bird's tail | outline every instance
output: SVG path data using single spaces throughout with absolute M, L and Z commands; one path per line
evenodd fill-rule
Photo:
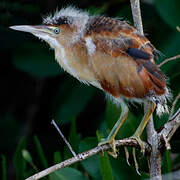
M 156 98 L 157 105 L 156 110 L 157 115 L 160 116 L 165 113 L 169 113 L 169 108 L 167 104 L 169 103 L 167 102 L 172 100 L 172 94 L 170 90 L 171 89 L 166 88 L 166 93 L 164 95 L 158 96 Z

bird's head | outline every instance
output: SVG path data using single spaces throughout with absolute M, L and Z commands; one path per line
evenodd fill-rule
M 59 11 L 56 11 L 54 15 L 50 15 L 45 18 L 43 18 L 43 23 L 40 25 L 23 25 L 11 26 L 10 28 L 15 30 L 32 33 L 32 34 L 45 41 L 53 48 L 55 49 L 59 46 L 67 46 L 68 44 L 76 42 L 79 38 L 83 37 L 85 30 L 89 17 L 88 13 L 82 11 L 78 9 L 76 9 L 72 7 L 68 7 L 63 9 Z

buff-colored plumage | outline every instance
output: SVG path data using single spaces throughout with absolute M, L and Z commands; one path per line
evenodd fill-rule
M 165 102 L 167 102 L 166 98 L 169 94 L 166 84 L 164 75 L 160 70 L 155 63 L 154 58 L 157 58 L 157 51 L 147 38 L 143 36 L 134 28 L 125 22 L 120 20 L 102 16 L 89 16 L 89 14 L 70 7 L 57 12 L 53 15 L 44 19 L 44 24 L 48 26 L 54 25 L 60 28 L 61 32 L 59 36 L 57 36 L 56 41 L 61 47 L 51 44 L 55 50 L 56 58 L 65 71 L 66 71 L 76 78 L 85 83 L 93 85 L 101 89 L 110 94 L 115 98 L 126 98 L 132 101 L 135 100 L 141 102 L 141 99 L 150 99 L 158 102 L 163 105 L 162 112 L 157 112 L 162 113 L 168 110 Z
M 170 96 L 166 83 L 165 76 L 155 63 L 154 59 L 157 58 L 158 52 L 146 37 L 141 35 L 137 30 L 124 21 L 108 17 L 100 16 L 91 16 L 87 13 L 72 7 L 69 7 L 56 12 L 53 16 L 45 17 L 41 26 L 11 26 L 12 29 L 28 32 L 46 41 L 55 50 L 55 57 L 57 61 L 64 70 L 83 83 L 90 84 L 102 90 L 112 97 L 112 99 L 120 104 L 121 108 L 121 116 L 115 125 L 107 138 L 100 143 L 101 144 L 109 143 L 113 149 L 112 155 L 117 157 L 117 152 L 114 141 L 116 134 L 128 115 L 128 108 L 124 102 L 124 99 L 143 103 L 146 105 L 144 116 L 134 135 L 130 137 L 136 139 L 141 148 L 142 152 L 144 152 L 145 148 L 140 137 L 144 128 L 151 116 L 156 106 L 157 108 L 157 113 L 160 114 L 168 112 L 167 104 L 167 100 Z

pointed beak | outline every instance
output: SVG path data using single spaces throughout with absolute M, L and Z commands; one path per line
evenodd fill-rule
M 47 26 L 43 25 L 34 25 L 36 26 L 30 25 L 19 25 L 15 26 L 11 26 L 8 28 L 19 31 L 28 32 L 34 34 L 45 33 L 49 33 L 48 28 Z

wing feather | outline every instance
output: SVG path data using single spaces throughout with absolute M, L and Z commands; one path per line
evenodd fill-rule
M 164 94 L 166 85 L 165 80 L 165 76 L 157 66 L 154 61 L 154 55 L 156 50 L 146 37 L 140 35 L 138 31 L 124 21 L 119 20 L 107 17 L 93 17 L 90 21 L 86 36 L 91 38 L 96 48 L 96 58 L 95 55 L 92 57 L 95 71 L 100 82 L 103 88 L 115 96 L 122 94 L 128 97 L 143 97 L 148 96 L 149 91 L 154 91 L 158 95 Z

